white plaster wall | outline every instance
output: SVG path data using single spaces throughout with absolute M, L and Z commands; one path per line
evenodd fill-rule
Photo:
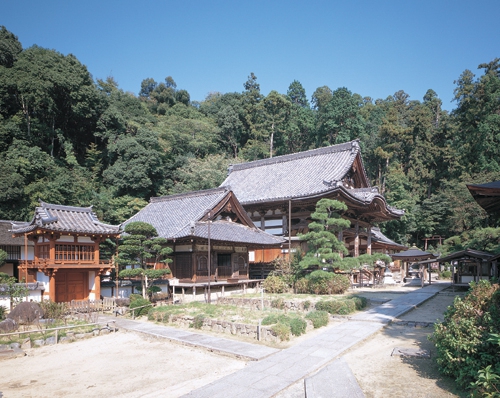
M 59 242 L 69 242 L 73 243 L 74 241 L 74 237 L 70 235 L 63 235 L 56 241 Z
M 34 260 L 34 246 L 28 246 L 27 255 L 27 260 Z M 25 260 L 25 248 L 23 245 L 21 248 L 21 260 Z
M 37 281 L 39 284 L 42 283 L 44 288 L 45 292 L 49 292 L 49 283 L 50 279 L 48 275 L 47 277 L 43 272 L 37 272 Z
M 77 239 L 78 242 L 81 243 L 93 243 L 92 239 L 90 237 L 84 236 L 78 236 Z
M 90 291 L 95 290 L 95 271 L 89 271 L 88 275 L 89 277 L 88 283 L 89 289 L 89 300 L 92 300 L 99 299 L 99 297 L 96 297 L 95 293 Z

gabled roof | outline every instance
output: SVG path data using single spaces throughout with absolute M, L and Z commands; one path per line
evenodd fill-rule
M 338 185 L 351 169 L 355 161 L 359 157 L 360 149 L 358 141 L 352 141 L 347 143 L 330 146 L 293 154 L 281 156 L 245 163 L 230 166 L 228 177 L 220 186 L 230 186 L 243 205 L 254 203 L 307 197 L 330 191 Z M 359 171 L 362 189 L 370 186 L 363 167 Z
M 36 207 L 34 216 L 31 222 L 25 223 L 13 223 L 11 230 L 13 234 L 20 234 L 33 231 L 39 229 L 56 232 L 67 233 L 101 234 L 118 235 L 120 232 L 119 226 L 105 224 L 99 221 L 96 215 L 92 210 L 92 207 L 76 207 L 51 204 L 40 201 L 40 206 Z
M 231 191 L 225 187 L 154 198 L 152 197 L 149 204 L 128 220 L 123 225 L 136 221 L 147 222 L 155 227 L 160 237 L 168 239 L 178 239 L 188 237 L 208 238 L 208 211 L 211 211 L 210 235 L 211 239 L 216 240 L 257 245 L 278 245 L 284 242 L 283 238 L 275 237 L 256 228 Z M 221 219 L 221 214 L 230 206 L 231 212 L 237 215 L 240 223 Z
M 341 197 L 357 206 L 365 207 L 375 205 L 380 220 L 386 220 L 401 217 L 405 212 L 387 205 L 385 198 L 381 195 L 376 187 L 371 187 L 365 171 L 360 152 L 359 142 L 355 140 L 347 143 L 330 146 L 293 154 L 281 156 L 245 163 L 230 166 L 228 176 L 221 186 L 229 187 L 235 194 L 244 206 L 264 203 L 317 198 L 328 194 L 339 193 Z
M 24 246 L 25 243 L 23 238 L 19 237 L 13 237 L 11 230 L 12 226 L 15 221 L 0 220 L 0 245 L 5 246 Z M 29 240 L 27 242 L 28 246 L 32 246 L 35 244 Z M 21 222 L 18 223 L 22 224 Z
M 429 252 L 423 251 L 419 249 L 415 246 L 414 246 L 409 249 L 405 251 L 399 253 L 395 253 L 390 255 L 393 260 L 414 261 L 430 259 L 435 259 L 437 256 Z
M 473 259 L 485 261 L 491 260 L 494 256 L 491 254 L 481 251 L 470 249 L 466 249 L 459 251 L 455 252 L 443 257 L 438 258 L 436 261 L 438 261 L 441 263 L 448 262 L 454 260 L 466 260 Z

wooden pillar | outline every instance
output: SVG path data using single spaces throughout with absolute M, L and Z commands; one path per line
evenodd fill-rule
M 49 287 L 49 300 L 53 302 L 55 302 L 56 298 L 56 283 L 55 278 L 56 274 L 56 270 L 52 270 L 52 272 L 50 272 Z
M 355 225 L 355 229 L 354 246 L 354 257 L 359 257 L 359 223 L 360 222 L 356 221 Z
M 94 242 L 94 263 L 98 265 L 100 261 L 99 250 L 100 239 L 96 238 Z
M 367 228 L 367 254 L 370 255 L 372 254 L 372 241 L 371 226 Z
M 49 259 L 53 261 L 55 261 L 55 243 L 56 239 L 54 237 L 50 237 L 52 238 L 49 238 Z
M 95 271 L 94 284 L 94 290 L 95 300 L 99 300 L 100 298 L 101 287 L 100 284 L 100 274 L 99 270 L 97 270 Z

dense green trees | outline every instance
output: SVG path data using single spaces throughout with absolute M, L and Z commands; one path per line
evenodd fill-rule
M 75 57 L 35 46 L 23 49 L 16 36 L 4 27 L 0 27 L 0 218 L 25 220 L 29 218 L 38 199 L 71 205 L 94 205 L 95 210 L 108 221 L 122 222 L 154 196 L 216 186 L 224 179 L 228 164 L 286 154 L 360 138 L 366 170 L 373 185 L 377 185 L 392 205 L 407 210 L 403 219 L 381 225 L 384 232 L 399 242 L 421 244 L 424 237 L 439 235 L 446 237 L 457 236 L 479 228 L 498 226 L 498 219 L 486 215 L 471 198 L 465 183 L 481 183 L 500 179 L 500 59 L 479 65 L 479 77 L 467 70 L 457 77 L 455 93 L 456 108 L 451 113 L 444 111 L 437 93 L 430 88 L 421 100 L 412 99 L 402 89 L 384 99 L 373 99 L 353 93 L 344 87 L 332 89 L 325 85 L 317 88 L 309 98 L 299 80 L 292 81 L 285 95 L 274 90 L 264 95 L 254 73 L 250 73 L 240 92 L 210 94 L 201 102 L 192 102 L 188 92 L 179 88 L 171 75 L 159 83 L 149 77 L 138 84 L 139 96 L 124 92 L 112 77 L 94 81 L 89 72 Z

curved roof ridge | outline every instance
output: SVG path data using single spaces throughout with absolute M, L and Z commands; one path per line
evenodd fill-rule
M 270 158 L 262 159 L 244 163 L 239 163 L 229 166 L 229 172 L 236 170 L 244 170 L 250 168 L 259 167 L 272 164 L 282 163 L 295 160 L 332 153 L 351 150 L 355 156 L 360 150 L 359 141 L 358 139 L 344 143 L 332 145 L 330 146 L 318 148 L 296 153 L 278 156 Z
M 92 206 L 86 207 L 71 206 L 55 204 L 48 203 L 41 200 L 39 200 L 40 204 L 40 208 L 47 209 L 60 210 L 67 211 L 88 212 L 93 212 Z
M 230 191 L 230 186 L 225 186 L 203 190 L 197 191 L 191 191 L 183 193 L 168 195 L 157 197 L 150 197 L 150 203 L 154 203 L 167 201 L 200 196 L 205 196 L 212 193 L 214 194 L 219 193 L 224 193 Z

